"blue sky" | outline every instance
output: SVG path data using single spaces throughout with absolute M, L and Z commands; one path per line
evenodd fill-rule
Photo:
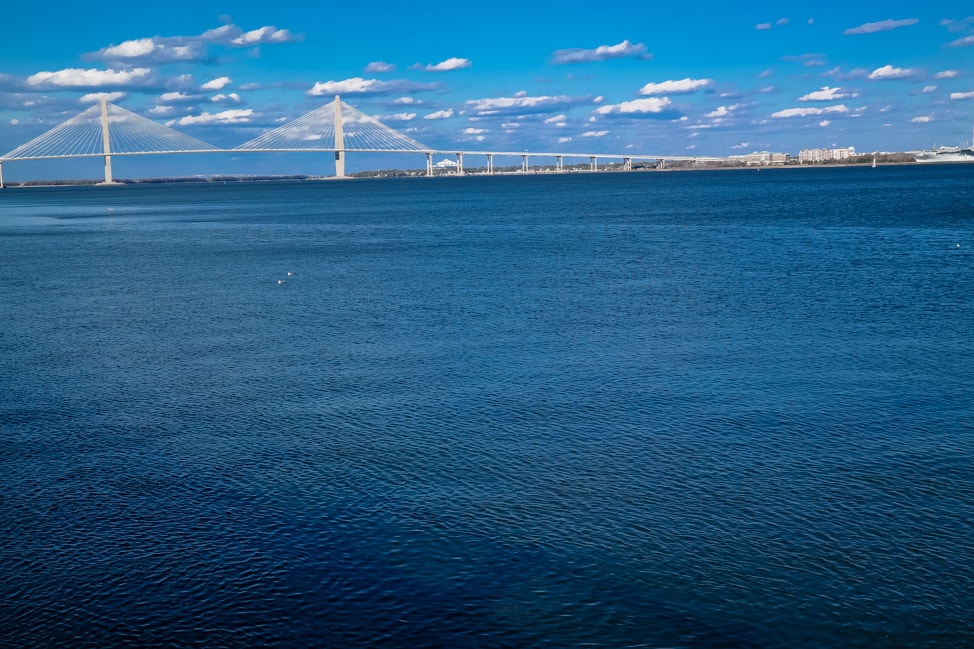
M 99 93 L 108 93 L 118 105 L 221 147 L 230 148 L 331 101 L 334 95 L 430 147 L 444 149 L 561 151 L 723 156 L 765 149 L 796 154 L 800 148 L 852 146 L 861 151 L 918 149 L 970 141 L 974 116 L 974 7 L 969 2 L 797 3 L 765 2 L 735 3 L 566 2 L 414 3 L 247 2 L 81 3 L 54 0 L 40 4 L 7 3 L 0 28 L 0 150 L 5 153 L 89 106 Z M 247 172 L 313 173 L 306 159 L 263 158 L 234 163 Z M 387 166 L 421 167 L 424 160 L 392 160 Z M 373 160 L 349 160 L 349 168 L 383 166 Z M 189 167 L 218 163 L 194 160 Z

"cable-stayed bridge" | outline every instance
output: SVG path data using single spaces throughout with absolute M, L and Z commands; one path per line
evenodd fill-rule
M 564 158 L 587 158 L 593 171 L 598 170 L 598 159 L 622 160 L 624 170 L 631 170 L 633 159 L 652 160 L 660 165 L 666 160 L 713 160 L 717 158 L 635 154 L 441 150 L 430 148 L 352 107 L 337 96 L 332 102 L 232 149 L 222 149 L 109 103 L 106 99 L 37 137 L 0 157 L 0 188 L 3 188 L 3 162 L 101 157 L 104 161 L 104 185 L 115 184 L 112 174 L 112 158 L 119 156 L 200 153 L 271 152 L 325 152 L 334 154 L 336 177 L 345 177 L 345 155 L 352 153 L 403 153 L 426 154 L 426 175 L 433 175 L 433 155 L 456 155 L 455 174 L 464 175 L 464 157 L 469 155 L 486 156 L 487 174 L 494 173 L 494 156 L 510 157 L 521 156 L 521 172 L 528 172 L 530 157 L 554 157 L 556 171 L 564 171 Z

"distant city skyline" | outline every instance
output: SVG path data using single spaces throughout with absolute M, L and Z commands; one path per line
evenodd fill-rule
M 805 148 L 853 146 L 859 151 L 920 149 L 969 141 L 974 120 L 974 14 L 967 2 L 885 2 L 882 6 L 823 3 L 795 8 L 776 3 L 716 4 L 481 3 L 476 4 L 235 3 L 232 8 L 205 1 L 138 6 L 113 1 L 83 6 L 56 0 L 38 8 L 20 2 L 5 8 L 0 31 L 0 156 L 90 106 L 104 95 L 122 107 L 220 147 L 231 148 L 331 101 L 334 95 L 434 149 L 641 152 L 724 157 L 762 150 L 796 153 Z M 241 156 L 239 171 L 294 173 L 308 161 Z M 384 161 L 349 158 L 350 171 Z M 176 161 L 129 162 L 135 170 Z M 392 157 L 389 164 L 418 167 L 423 163 Z M 191 167 L 219 163 L 198 159 Z

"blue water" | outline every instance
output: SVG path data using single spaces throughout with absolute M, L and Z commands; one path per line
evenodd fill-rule
M 243 183 L 3 190 L 0 200 L 0 647 L 531 647 L 842 648 L 974 647 L 974 167 L 962 166 L 612 174 L 253 184 Z

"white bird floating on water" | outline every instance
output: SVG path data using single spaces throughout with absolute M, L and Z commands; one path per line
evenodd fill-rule
M 283 285 L 285 284 L 285 280 L 284 279 L 281 279 L 277 280 L 277 282 L 278 285 Z
M 290 276 L 294 276 L 294 272 L 292 271 L 288 271 L 287 274 L 290 278 Z

